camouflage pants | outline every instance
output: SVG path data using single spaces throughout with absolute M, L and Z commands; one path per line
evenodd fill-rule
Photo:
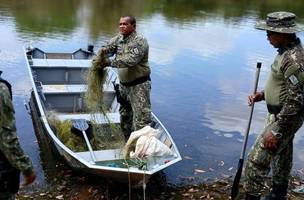
M 142 128 L 147 125 L 150 125 L 151 121 L 151 106 L 150 97 L 151 85 L 151 81 L 145 81 L 147 82 L 133 86 L 125 86 L 121 84 L 119 86 L 120 94 L 122 99 L 124 99 L 125 103 L 121 104 L 120 108 L 121 128 L 126 138 L 128 138 L 131 132 Z
M 7 193 L 0 193 L 0 200 L 15 200 L 15 194 Z
M 301 117 L 296 118 L 298 119 L 291 120 L 284 131 L 283 136 L 279 139 L 279 143 L 278 148 L 275 152 L 271 151 L 265 149 L 263 145 L 263 134 L 271 129 L 272 124 L 274 123 L 275 119 L 274 115 L 269 114 L 266 120 L 266 124 L 263 132 L 256 140 L 248 156 L 248 159 L 245 168 L 245 179 L 244 188 L 246 192 L 255 195 L 259 195 L 263 192 L 264 186 L 264 181 L 269 172 L 271 167 L 273 176 L 272 177 L 273 182 L 279 185 L 283 185 L 288 183 L 290 173 L 292 166 L 293 142 L 294 135 L 297 131 L 302 125 L 303 121 Z

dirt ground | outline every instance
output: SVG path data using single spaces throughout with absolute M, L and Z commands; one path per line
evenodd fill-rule
M 232 182 L 232 177 L 228 177 L 206 182 L 202 184 L 195 184 L 190 181 L 190 184 L 184 184 L 185 186 L 168 185 L 166 181 L 163 173 L 159 173 L 152 177 L 147 185 L 146 189 L 140 188 L 131 188 L 127 185 L 112 182 L 93 175 L 84 174 L 72 171 L 66 165 L 53 150 L 50 140 L 43 133 L 43 129 L 41 123 L 34 123 L 39 121 L 39 117 L 36 115 L 32 115 L 37 139 L 40 149 L 40 153 L 41 161 L 47 183 L 41 187 L 34 184 L 33 186 L 20 189 L 16 199 L 21 200 L 27 200 L 31 199 L 38 200 L 143 200 L 179 200 L 205 199 L 214 200 L 229 200 Z M 289 199 L 296 200 L 304 199 L 304 194 L 297 194 L 292 191 L 295 187 L 304 185 L 304 181 L 303 177 L 299 178 L 293 177 L 290 182 Z M 239 199 L 244 199 L 244 193 L 240 188 L 240 194 Z M 304 176 L 304 169 L 301 174 Z M 269 191 L 269 187 L 265 191 Z
M 35 187 L 31 188 L 21 188 L 16 199 L 23 200 L 33 199 L 38 200 L 85 200 L 131 200 L 143 199 L 152 200 L 172 200 L 181 199 L 190 200 L 195 199 L 224 200 L 228 200 L 230 194 L 232 182 L 232 178 L 223 179 L 197 185 L 195 184 L 187 186 L 179 186 L 167 185 L 163 179 L 164 175 L 160 173 L 150 179 L 145 191 L 141 188 L 129 188 L 128 185 L 123 185 L 109 181 L 86 174 L 80 174 L 67 169 L 60 172 L 45 188 L 35 189 Z M 292 177 L 289 193 L 289 199 L 296 200 L 304 199 L 304 195 L 294 193 L 292 189 L 297 186 L 304 185 L 304 181 L 298 178 Z M 244 193 L 241 188 L 239 199 L 244 199 Z

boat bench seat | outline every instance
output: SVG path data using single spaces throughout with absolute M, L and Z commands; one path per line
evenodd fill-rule
M 42 85 L 42 89 L 43 93 L 47 95 L 48 94 L 62 94 L 69 93 L 67 94 L 76 93 L 85 93 L 87 90 L 87 85 L 83 84 L 73 84 L 69 85 Z M 103 91 L 107 93 L 115 93 L 115 91 L 111 85 L 110 86 L 104 85 Z
M 107 113 L 106 116 L 102 114 L 61 114 L 61 113 L 56 116 L 58 117 L 60 121 L 62 121 L 70 119 L 84 119 L 88 121 L 92 121 L 99 124 L 106 124 L 110 122 L 111 123 L 120 123 L 120 114 L 118 113 Z
M 81 59 L 31 59 L 32 63 L 31 64 L 32 68 L 39 67 L 39 68 L 41 67 L 45 68 L 52 67 L 52 68 L 57 67 L 76 68 L 87 68 L 91 67 L 91 60 Z
M 55 84 L 59 85 L 66 84 L 86 84 L 87 80 L 86 81 L 86 76 L 88 71 L 91 66 L 91 60 L 87 60 L 61 59 L 33 59 L 31 67 L 34 73 L 38 80 L 42 80 L 43 84 L 55 85 Z M 108 67 L 106 69 L 108 74 L 105 83 L 112 85 L 111 81 L 117 82 L 116 78 L 117 76 L 115 71 Z
M 75 113 L 82 112 L 86 110 L 85 99 L 85 93 L 87 90 L 87 85 L 83 84 L 58 85 L 49 85 L 41 84 L 41 92 L 46 102 L 47 109 L 51 110 L 55 110 L 59 112 L 70 113 Z M 108 85 L 104 85 L 103 92 L 103 102 L 106 109 L 110 109 L 115 98 L 116 94 L 112 84 Z

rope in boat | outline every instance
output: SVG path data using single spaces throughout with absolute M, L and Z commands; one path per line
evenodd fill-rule
M 127 163 L 128 171 L 128 183 L 129 189 L 128 187 L 129 193 L 129 200 L 131 200 L 131 184 L 130 171 L 130 167 L 128 163 L 129 162 L 125 162 Z
M 143 194 L 144 200 L 145 200 L 146 194 L 145 196 L 146 185 L 145 178 L 145 174 L 146 170 L 144 168 L 143 179 Z
M 146 183 L 145 176 L 147 167 L 147 163 L 142 160 L 138 158 L 134 158 L 137 160 L 133 161 L 132 161 L 134 165 L 135 167 L 136 165 L 139 169 L 143 169 L 143 196 L 144 200 L 146 199 L 146 195 L 145 193 L 146 187 Z M 124 157 L 125 163 L 123 163 L 127 166 L 128 172 L 128 182 L 129 196 L 129 200 L 133 199 L 130 197 L 132 196 L 131 193 L 131 179 L 130 166 L 134 166 L 133 165 L 129 165 L 129 164 L 125 158 Z

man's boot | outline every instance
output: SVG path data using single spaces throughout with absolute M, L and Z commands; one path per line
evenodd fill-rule
M 246 195 L 245 200 L 260 200 L 260 196 L 256 196 L 246 193 Z
M 270 192 L 268 196 L 266 196 L 264 200 L 287 200 L 287 194 L 288 184 L 279 185 L 274 183 L 273 184 L 272 191 Z

